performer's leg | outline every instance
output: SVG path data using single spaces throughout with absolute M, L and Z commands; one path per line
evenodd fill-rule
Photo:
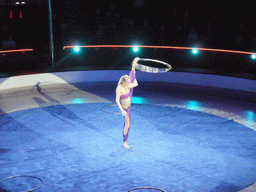
M 125 120 L 123 128 L 123 141 L 127 141 L 130 128 L 130 121 L 128 116 L 123 117 L 125 118 Z
M 123 132 L 123 146 L 127 148 L 129 148 L 128 144 L 127 146 L 127 141 L 130 128 L 130 123 L 131 111 L 131 107 L 129 106 L 130 107 L 124 110 L 128 113 L 127 114 L 124 118 L 125 122 L 124 121 Z

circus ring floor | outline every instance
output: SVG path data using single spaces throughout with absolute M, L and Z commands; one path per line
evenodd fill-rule
M 255 121 L 256 107 L 255 81 L 225 77 L 180 73 L 170 73 L 152 78 L 151 74 L 136 73 L 139 85 L 134 91 L 134 96 L 132 102 L 132 123 L 128 141 L 131 149 L 122 149 L 122 131 L 123 119 L 121 115 L 111 114 L 118 112 L 118 108 L 112 105 L 115 101 L 115 90 L 117 79 L 129 71 L 88 71 L 86 72 L 74 72 L 30 75 L 13 77 L 1 79 L 0 95 L 1 99 L 0 143 L 1 165 L 0 180 L 15 175 L 28 175 L 37 176 L 45 182 L 40 191 L 127 191 L 131 188 L 149 186 L 171 191 L 255 191 L 256 169 L 256 155 L 255 148 L 256 144 Z M 0 189 L 11 190 L 25 190 L 33 188 L 39 185 L 38 181 L 18 178 L 0 183 Z M 103 108 L 109 113 L 103 112 Z

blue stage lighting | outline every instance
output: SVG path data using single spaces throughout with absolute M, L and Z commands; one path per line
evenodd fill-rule
M 74 50 L 75 52 L 79 52 L 80 50 L 80 48 L 79 47 L 75 47 Z
M 138 52 L 139 50 L 139 48 L 138 47 L 134 47 L 133 50 L 134 52 Z
M 195 54 L 199 53 L 198 52 L 198 50 L 196 49 L 192 49 L 192 53 Z
M 145 98 L 141 97 L 132 97 L 132 98 L 131 102 L 135 104 L 143 104 L 147 103 L 147 100 Z
M 252 57 L 252 59 L 256 59 L 256 55 L 254 54 L 250 57 Z
M 193 100 L 185 102 L 186 106 L 187 109 L 194 110 L 195 111 L 199 109 L 200 107 L 200 103 L 198 101 L 194 101 Z
M 85 101 L 79 98 L 77 98 L 72 100 L 72 104 L 83 104 L 84 102 Z
M 256 115 L 255 114 L 253 111 L 247 111 L 246 113 L 246 117 L 247 121 L 252 122 L 256 121 L 255 120 Z

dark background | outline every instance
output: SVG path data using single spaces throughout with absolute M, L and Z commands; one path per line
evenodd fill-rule
M 83 49 L 79 54 L 75 54 L 70 50 L 62 50 L 64 45 L 96 45 L 101 44 L 134 45 L 153 45 L 199 47 L 255 52 L 256 40 L 256 29 L 254 19 L 254 5 L 239 3 L 200 3 L 176 1 L 151 1 L 147 0 L 111 1 L 104 1 L 52 0 L 52 13 L 55 60 L 55 66 L 52 68 L 50 50 L 48 1 L 36 0 L 24 0 L 25 5 L 16 5 L 14 0 L 2 0 L 0 10 L 1 18 L 0 23 L 1 31 L 1 50 L 24 48 L 32 48 L 34 52 L 0 54 L 1 73 L 15 74 L 33 72 L 77 70 L 98 69 L 127 69 L 135 56 L 164 60 L 172 65 L 174 71 L 186 71 L 236 76 L 254 79 L 256 72 L 256 61 L 251 59 L 250 55 L 202 51 L 197 55 L 192 55 L 189 50 L 183 50 L 143 49 L 135 55 L 131 50 L 122 48 L 116 49 Z M 10 18 L 10 11 L 13 11 L 13 18 Z M 19 17 L 22 10 L 22 18 Z

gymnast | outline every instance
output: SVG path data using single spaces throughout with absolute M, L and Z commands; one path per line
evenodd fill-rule
M 125 75 L 121 77 L 118 83 L 118 85 L 116 89 L 116 102 L 121 112 L 124 117 L 123 136 L 123 147 L 130 149 L 128 148 L 130 148 L 127 143 L 128 135 L 130 128 L 131 108 L 131 100 L 133 93 L 133 88 L 138 86 L 138 84 L 135 75 L 135 69 L 138 64 L 136 63 L 138 62 L 140 58 L 136 57 L 133 61 L 132 64 L 132 68 L 129 75 Z M 121 100 L 121 105 L 120 103 Z

